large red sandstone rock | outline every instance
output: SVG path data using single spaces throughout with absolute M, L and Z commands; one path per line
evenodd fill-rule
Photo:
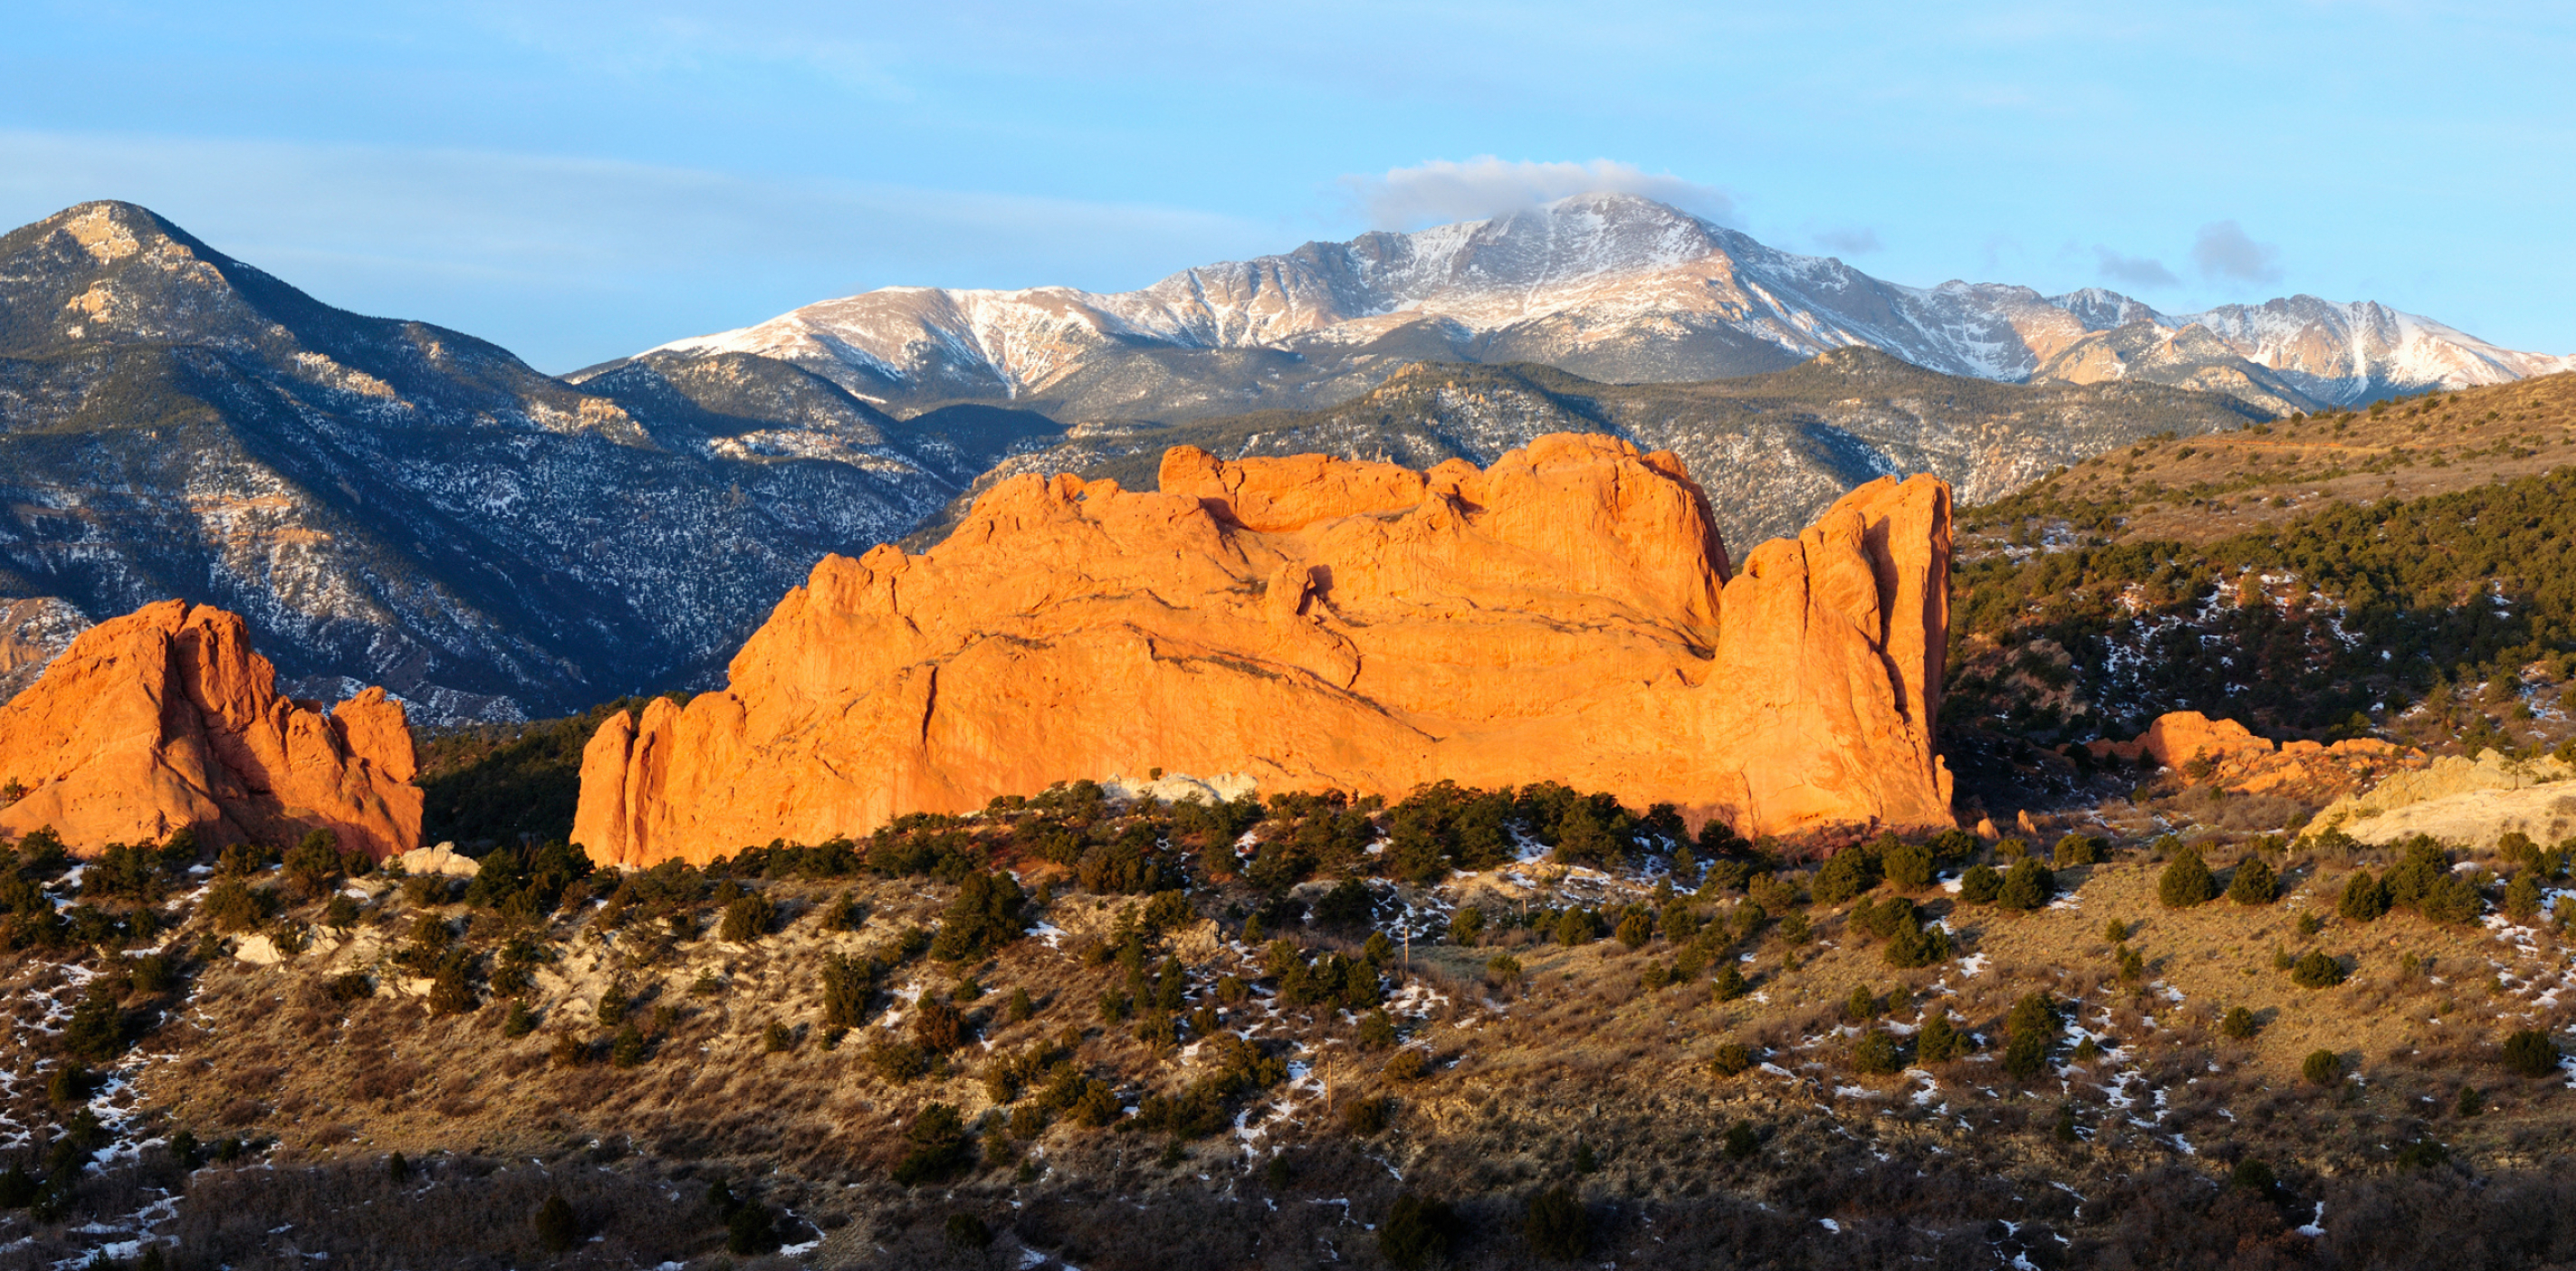
M 1310 456 L 1223 462 L 1189 447 L 1165 455 L 1157 494 L 1066 476 L 1021 476 L 992 488 L 945 543 L 917 557 L 890 546 L 822 561 L 732 662 L 730 689 L 609 719 L 587 746 L 574 839 L 603 862 L 703 861 L 754 844 L 858 834 L 908 810 L 962 811 L 1059 781 L 1149 771 L 1249 774 L 1266 791 L 1331 788 L 1396 795 L 1440 778 L 1487 786 L 1552 780 L 1726 819 L 1747 833 L 1951 824 L 1949 776 L 1932 749 L 1947 621 L 1950 492 L 1937 479 L 1881 480 L 1847 495 L 1801 536 L 1756 547 L 1732 580 L 1703 495 L 1676 458 L 1603 437 L 1551 435 L 1480 470 L 1456 460 L 1427 471 Z
M 174 599 L 84 631 L 25 692 L 0 707 L 0 782 L 17 781 L 29 792 L 0 811 L 0 830 L 15 836 L 49 824 L 76 853 L 94 853 L 110 842 L 154 842 L 187 825 L 218 845 L 249 840 L 288 845 L 315 827 L 337 833 L 341 847 L 383 856 L 417 847 L 424 796 L 410 782 L 418 767 L 402 707 L 373 687 L 327 712 L 277 696 L 271 664 L 251 650 L 241 617 Z

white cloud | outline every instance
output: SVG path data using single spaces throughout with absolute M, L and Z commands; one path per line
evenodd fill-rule
M 1883 244 L 1873 227 L 1858 227 L 1826 230 L 1814 235 L 1816 241 L 1828 250 L 1848 255 L 1866 254 L 1883 250 Z
M 2215 281 L 2255 283 L 2273 283 L 2281 280 L 2283 272 L 2278 263 L 2281 249 L 2276 245 L 2255 242 L 2234 219 L 2205 225 L 2201 228 L 2191 253 L 2194 263 L 2205 277 Z
M 1631 164 L 1604 159 L 1581 162 L 1505 161 L 1489 154 L 1463 161 L 1435 160 L 1409 167 L 1392 168 L 1383 174 L 1344 177 L 1342 185 L 1376 229 L 1412 229 L 1431 224 L 1491 218 L 1577 194 L 1605 192 L 1639 195 L 1720 221 L 1732 217 L 1735 203 L 1727 191 L 1667 174 L 1648 173 Z
M 2127 286 L 2142 287 L 2170 287 L 2179 285 L 2180 279 L 2160 261 L 2149 257 L 2123 255 L 2106 246 L 2097 246 L 2096 251 L 2099 271 L 2104 277 Z

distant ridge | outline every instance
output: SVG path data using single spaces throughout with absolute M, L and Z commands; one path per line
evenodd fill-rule
M 751 327 L 671 342 L 662 356 L 751 352 L 801 365 L 880 405 L 912 409 L 954 401 L 1012 401 L 1070 418 L 1194 418 L 1260 408 L 1329 406 L 1359 395 L 1407 361 L 1537 362 L 1607 382 L 1697 381 L 1774 370 L 1837 347 L 1869 345 L 1930 370 L 2008 382 L 2093 383 L 2123 378 L 2230 393 L 2276 414 L 2399 394 L 2494 384 L 2576 367 L 2576 359 L 2503 349 L 2438 322 L 2368 302 L 2340 303 L 2303 295 L 2176 316 L 2098 288 L 2049 297 L 2024 286 L 1951 282 L 1924 289 L 1880 281 L 1835 259 L 1790 254 L 1677 209 L 1632 195 L 1586 194 L 1496 219 L 1305 245 L 1284 254 L 1186 269 L 1140 291 L 1104 294 L 1052 287 L 1005 291 L 895 287 L 809 305 Z

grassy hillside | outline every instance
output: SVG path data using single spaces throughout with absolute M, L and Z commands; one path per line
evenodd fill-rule
M 2206 435 L 2151 438 L 2089 458 L 2018 493 L 1962 512 L 1961 529 L 1997 540 L 2030 541 L 2045 533 L 2125 542 L 2171 540 L 2200 543 L 2254 531 L 2326 505 L 2415 499 L 2546 472 L 2576 461 L 2576 372 L 2504 385 L 2377 402 L 2370 409 L 2297 416 Z
M 585 1265 L 1058 1266 L 1286 1265 L 1997 1266 L 2537 1265 L 2576 1257 L 2566 1076 L 2543 1052 L 2568 1026 L 2565 936 L 2540 915 L 2479 927 L 2476 910 L 2515 904 L 2504 874 L 2564 871 L 2564 857 L 2474 860 L 2465 901 L 2418 900 L 2369 921 L 2337 913 L 2355 871 L 2404 877 L 2399 854 L 2212 836 L 2202 844 L 2212 890 L 2261 865 L 2284 893 L 2167 906 L 2187 853 L 2175 840 L 2068 841 L 2048 860 L 1954 834 L 1911 845 L 1888 839 L 1801 867 L 1720 835 L 1680 841 L 1663 818 L 1561 790 L 1433 791 L 1393 807 L 1303 797 L 1209 808 L 1123 807 L 1077 786 L 966 818 L 916 817 L 872 838 L 615 876 L 555 850 L 488 857 L 478 880 L 335 878 L 326 861 L 221 861 L 210 886 L 148 857 L 69 875 L 39 853 L 10 858 L 6 1119 L 23 1133 L 0 1153 L 0 1244 L 28 1266 L 162 1244 L 164 1265 L 526 1265 L 550 1256 Z

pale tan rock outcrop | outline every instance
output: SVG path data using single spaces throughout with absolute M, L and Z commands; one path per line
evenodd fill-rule
M 1243 774 L 1265 791 L 1332 788 L 1396 795 L 1439 778 L 1485 787 L 1549 780 L 1726 819 L 1747 833 L 1793 833 L 1837 826 L 1948 826 L 1950 780 L 1932 745 L 1946 635 L 1950 492 L 1934 478 L 1884 479 L 1848 494 L 1797 539 L 1762 544 L 1732 578 L 1703 496 L 1675 458 L 1601 436 L 1546 436 L 1480 470 L 1456 460 L 1426 471 L 1316 457 L 1224 461 L 1187 447 L 1166 454 L 1156 494 L 1065 476 L 1012 478 L 986 493 L 947 541 L 917 557 L 890 546 L 822 561 L 733 659 L 728 689 L 610 719 L 587 745 L 574 839 L 605 863 L 705 860 L 755 844 L 863 833 L 903 811 L 963 811 L 1063 780 L 1152 771 Z
M 479 862 L 474 858 L 456 853 L 453 842 L 443 842 L 436 845 L 411 849 L 394 858 L 406 875 L 435 874 L 470 879 L 479 874 Z
M 218 845 L 249 840 L 289 846 L 312 828 L 333 830 L 343 849 L 360 849 L 380 858 L 418 844 L 424 795 L 410 783 L 418 768 L 402 707 L 373 687 L 327 711 L 278 696 L 271 663 L 251 650 L 243 620 L 222 610 L 169 600 L 90 628 L 54 659 L 33 685 L 0 708 L 0 780 L 25 786 L 26 794 L 0 811 L 0 830 L 14 837 L 50 825 L 75 852 L 92 853 L 112 842 L 149 842 L 189 826 Z
M 2453 755 L 2433 759 L 2417 770 L 2395 772 L 2365 791 L 2338 798 L 2313 817 L 2305 832 L 2310 837 L 2334 828 L 2366 843 L 2385 844 L 2420 833 L 2468 846 L 2488 846 L 2507 831 L 2522 831 L 2544 846 L 2552 846 L 2576 832 L 2576 768 L 2550 754 L 2517 761 L 2488 748 L 2474 759 Z

